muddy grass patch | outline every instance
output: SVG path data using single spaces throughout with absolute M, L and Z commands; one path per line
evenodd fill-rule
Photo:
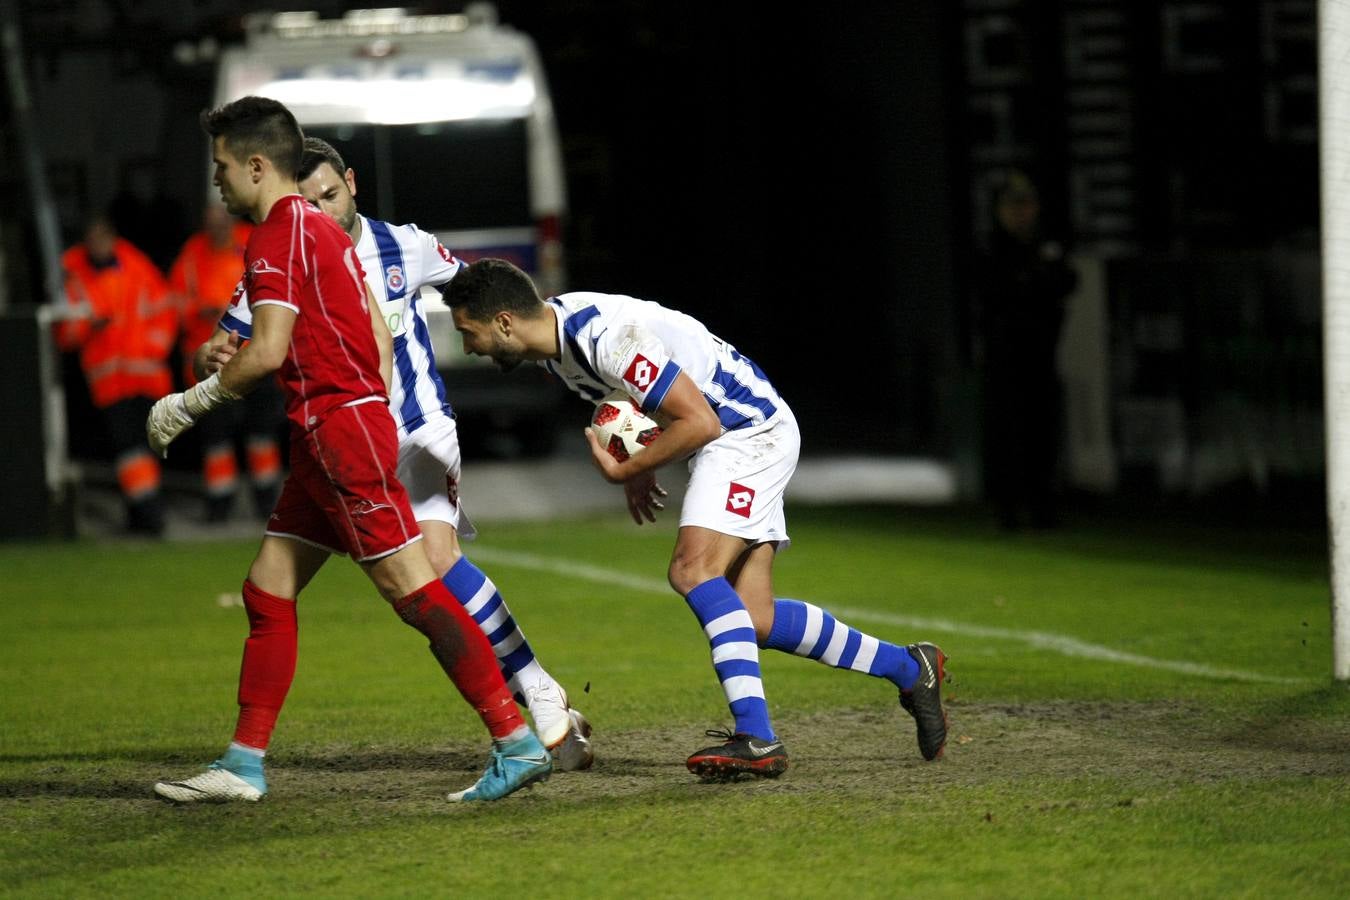
M 1076 702 L 952 703 L 948 746 L 943 760 L 928 764 L 919 757 L 911 720 L 898 709 L 847 710 L 801 716 L 781 714 L 775 723 L 791 755 L 791 768 L 782 778 L 724 785 L 699 783 L 683 766 L 686 755 L 713 741 L 695 727 L 595 732 L 596 762 L 590 772 L 560 773 L 527 796 L 533 801 L 585 802 L 593 800 L 705 794 L 719 790 L 789 793 L 816 792 L 905 796 L 917 790 L 947 785 L 971 787 L 1009 781 L 1099 779 L 1135 782 L 1141 786 L 1293 776 L 1350 776 L 1350 721 L 1256 710 L 1249 715 L 1218 715 L 1196 703 Z M 335 800 L 378 804 L 440 804 L 446 792 L 470 785 L 482 771 L 486 748 L 458 744 L 448 747 L 354 746 L 276 748 L 269 758 L 270 802 Z M 154 779 L 191 775 L 194 767 L 176 754 L 162 762 L 140 752 L 130 757 L 30 760 L 0 780 L 0 798 L 148 798 Z

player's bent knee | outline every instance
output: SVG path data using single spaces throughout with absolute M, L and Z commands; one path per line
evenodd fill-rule
M 437 577 L 443 577 L 462 557 L 456 529 L 447 522 L 419 520 L 419 527 L 423 535 L 422 545 L 428 560 Z
M 361 563 L 362 568 L 385 600 L 395 602 L 437 579 L 419 541 L 377 560 Z
M 700 560 L 688 559 L 678 556 L 671 562 L 668 571 L 668 581 L 672 588 L 683 597 L 700 584 L 724 574 Z
M 327 551 L 301 542 L 269 535 L 265 536 L 258 553 L 251 565 L 247 577 L 252 584 L 264 591 L 278 597 L 295 598 L 306 586 L 329 556 Z

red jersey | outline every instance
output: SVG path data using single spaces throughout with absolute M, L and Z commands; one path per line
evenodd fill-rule
M 278 200 L 250 236 L 245 253 L 245 284 L 251 311 L 262 305 L 282 305 L 297 314 L 288 354 L 278 373 L 290 421 L 303 431 L 312 431 L 336 407 L 369 401 L 387 402 L 364 284 L 364 275 L 349 237 L 335 221 L 306 202 L 297 193 Z

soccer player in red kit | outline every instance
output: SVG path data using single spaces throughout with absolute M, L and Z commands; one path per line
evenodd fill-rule
M 304 138 L 292 114 L 279 101 L 247 96 L 202 115 L 202 125 L 212 139 L 214 181 L 231 213 L 248 215 L 257 225 L 246 248 L 244 284 L 253 315 L 253 337 L 221 370 L 186 391 L 158 400 L 146 423 L 150 445 L 159 452 L 210 409 L 239 397 L 275 373 L 282 387 L 291 426 L 291 470 L 242 589 L 250 627 L 241 667 L 238 698 L 240 712 L 234 738 L 224 755 L 198 776 L 154 785 L 159 796 L 180 802 L 260 799 L 267 791 L 262 760 L 295 672 L 297 649 L 296 598 L 332 552 L 351 554 L 404 621 L 428 637 L 432 653 L 489 730 L 494 744 L 486 772 L 472 788 L 450 795 L 451 800 L 494 800 L 550 775 L 551 757 L 520 715 L 485 636 L 435 574 L 425 554 L 405 490 L 395 477 L 397 446 L 395 427 L 387 403 L 391 339 L 375 304 L 368 302 L 362 271 L 350 239 L 335 222 L 302 199 L 295 182 Z

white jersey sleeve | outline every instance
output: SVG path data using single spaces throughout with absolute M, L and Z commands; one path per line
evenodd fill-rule
M 757 426 L 773 418 L 784 403 L 763 372 L 750 360 L 690 316 L 654 303 L 622 296 L 573 291 L 548 300 L 557 318 L 561 359 L 539 361 L 541 365 L 561 379 L 570 389 L 595 403 L 616 388 L 626 391 L 649 414 L 658 410 L 681 372 L 693 381 L 717 415 L 724 430 L 732 431 Z
M 437 370 L 421 288 L 446 284 L 464 265 L 433 236 L 413 225 L 395 225 L 363 216 L 361 237 L 357 244 L 357 254 L 393 339 L 393 382 L 390 397 L 390 406 L 401 436 L 420 428 L 427 417 L 450 412 L 443 383 Z
M 420 272 L 417 277 L 417 283 L 421 286 L 439 287 L 447 283 L 466 265 L 444 247 L 435 235 L 422 231 L 415 225 L 410 225 L 418 237 L 421 252 L 420 265 Z
M 219 328 L 238 333 L 242 339 L 251 339 L 252 316 L 244 283 L 242 279 L 237 285 L 229 305 L 218 323 Z
M 594 360 L 597 369 L 611 383 L 616 383 L 624 390 L 649 414 L 658 409 L 681 371 L 681 367 L 672 357 L 670 351 L 655 333 L 639 322 L 621 322 L 603 332 L 595 343 Z

